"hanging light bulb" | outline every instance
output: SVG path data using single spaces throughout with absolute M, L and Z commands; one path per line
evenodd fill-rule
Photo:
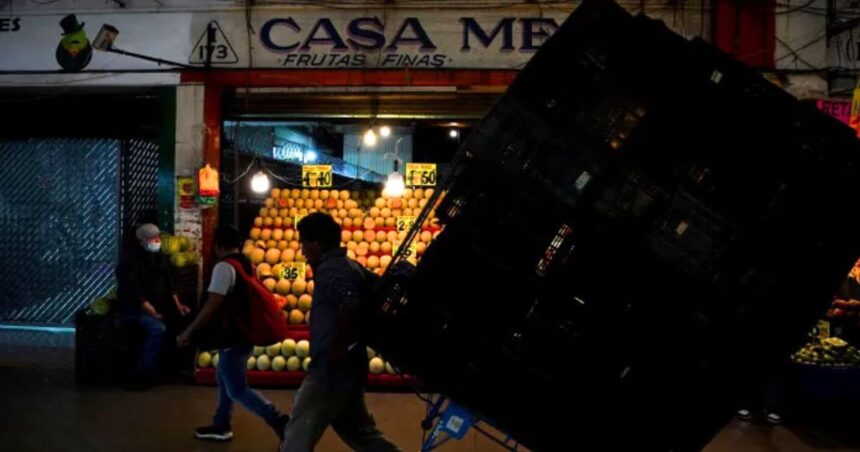
M 456 129 L 450 129 L 449 133 L 449 137 L 453 139 L 458 137 L 459 135 L 459 131 Z
M 388 177 L 384 187 L 384 193 L 391 197 L 401 197 L 405 189 L 405 185 L 403 177 L 399 172 L 395 171 L 388 175 Z
M 381 126 L 379 130 L 381 137 L 386 138 L 388 138 L 391 134 L 391 128 L 388 126 Z
M 270 182 L 268 176 L 261 171 L 259 171 L 252 176 L 251 185 L 252 190 L 256 193 L 265 193 L 269 191 L 270 186 Z
M 377 137 L 373 130 L 369 129 L 364 135 L 363 137 L 363 141 L 364 145 L 368 147 L 372 147 L 376 145 L 377 143 Z

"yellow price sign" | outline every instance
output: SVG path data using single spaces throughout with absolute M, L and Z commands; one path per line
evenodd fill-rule
M 305 263 L 301 262 L 295 262 L 291 263 L 285 264 L 281 270 L 280 279 L 286 279 L 292 281 L 299 279 L 304 280 L 306 275 L 306 267 Z
M 408 232 L 413 226 L 416 220 L 415 216 L 401 216 L 396 218 L 396 228 L 397 232 Z
M 406 163 L 406 177 L 405 182 L 406 186 L 418 187 L 423 186 L 436 186 L 437 180 L 437 165 L 430 163 Z
M 304 187 L 310 187 L 315 188 L 332 186 L 332 165 L 302 165 L 302 183 Z
M 417 241 L 413 240 L 410 245 L 406 253 L 406 258 L 413 257 L 417 257 Z M 401 242 L 394 242 L 392 245 L 392 255 L 396 255 L 401 245 Z

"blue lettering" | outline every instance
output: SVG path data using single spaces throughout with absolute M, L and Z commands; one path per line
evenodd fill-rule
M 513 26 L 516 18 L 505 18 L 500 21 L 489 35 L 484 31 L 475 18 L 467 17 L 459 19 L 463 24 L 463 44 L 461 50 L 470 50 L 469 38 L 470 32 L 480 41 L 484 48 L 490 47 L 489 46 L 503 30 L 503 42 L 501 50 L 514 50 L 513 37 Z
M 559 28 L 558 24 L 552 18 L 528 18 L 526 19 L 521 19 L 523 26 L 523 42 L 520 50 L 531 51 L 537 50 L 543 42 L 546 39 L 550 37 L 551 33 L 546 31 L 542 26 L 535 30 L 534 25 L 547 25 L 553 28 L 552 33 Z M 534 43 L 536 37 L 540 38 L 540 42 L 537 46 Z
M 366 18 L 357 18 L 350 22 L 348 30 L 349 35 L 355 38 L 348 38 L 347 40 L 351 46 L 356 49 L 367 50 L 378 50 L 383 48 L 385 44 L 385 38 L 383 33 L 384 27 L 380 20 L 377 18 L 364 17 Z M 376 30 L 361 27 L 366 24 L 369 26 L 373 26 Z M 358 40 L 365 41 L 364 44 Z M 368 40 L 372 43 L 367 43 Z
M 302 46 L 301 50 L 309 50 L 312 44 L 333 44 L 332 49 L 339 50 L 344 50 L 348 48 L 334 27 L 330 19 L 326 18 L 320 18 L 317 22 Z M 317 33 L 320 29 L 324 30 L 326 37 L 316 37 Z
M 385 50 L 397 50 L 400 43 L 409 44 L 421 44 L 421 50 L 435 50 L 436 47 L 425 31 L 417 18 L 412 17 L 406 19 L 403 23 L 390 44 Z M 414 37 L 404 37 L 407 28 L 411 28 L 414 34 Z
M 282 51 L 287 52 L 296 49 L 300 44 L 298 43 L 286 45 L 278 45 L 273 42 L 271 38 L 272 29 L 277 25 L 284 26 L 291 29 L 296 32 L 300 32 L 301 29 L 292 18 L 287 18 L 285 19 L 273 19 L 265 23 L 261 29 L 260 36 L 261 41 L 265 47 L 277 51 Z

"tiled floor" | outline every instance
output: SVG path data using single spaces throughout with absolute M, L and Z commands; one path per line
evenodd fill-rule
M 128 392 L 114 388 L 78 388 L 73 382 L 73 336 L 69 334 L 53 334 L 0 331 L 0 451 L 70 451 L 74 452 L 129 451 L 273 451 L 276 446 L 276 437 L 264 424 L 239 407 L 234 418 L 235 440 L 225 444 L 203 443 L 191 438 L 191 429 L 207 422 L 215 403 L 215 388 L 183 385 L 164 385 L 144 393 Z M 808 430 L 732 422 L 724 429 L 705 450 L 709 452 L 726 451 L 769 451 L 860 450 L 844 446 L 829 436 L 809 434 Z M 406 451 L 419 450 L 422 435 L 419 425 L 426 406 L 411 394 L 368 393 L 368 403 L 380 426 L 390 439 Z M 464 441 L 446 443 L 439 451 L 502 451 L 501 447 L 479 435 L 471 433 Z M 290 390 L 264 390 L 265 394 L 280 407 L 289 409 L 295 392 Z M 344 451 L 347 447 L 329 430 L 316 450 L 323 451 Z

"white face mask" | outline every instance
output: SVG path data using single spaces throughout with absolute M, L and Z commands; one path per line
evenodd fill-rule
M 144 245 L 145 249 L 150 252 L 155 253 L 161 250 L 161 243 L 159 242 L 149 242 Z

